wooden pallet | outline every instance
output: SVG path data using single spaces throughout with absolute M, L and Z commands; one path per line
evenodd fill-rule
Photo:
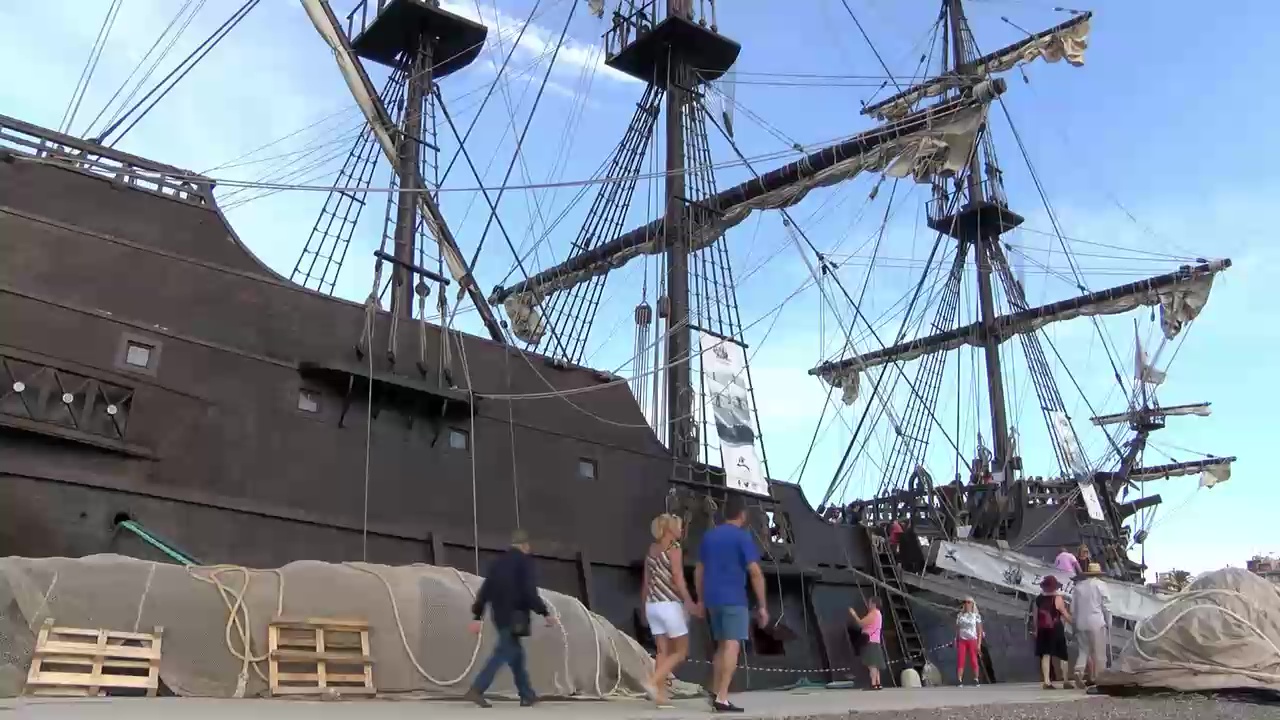
M 158 691 L 163 627 L 157 626 L 152 634 L 55 626 L 53 618 L 48 618 L 38 634 L 25 689 L 26 694 L 40 696 L 91 697 L 103 695 L 109 690 L 124 690 L 154 698 Z
M 269 624 L 269 683 L 272 696 L 299 695 L 373 695 L 377 692 L 373 682 L 368 623 L 364 620 L 341 618 L 278 618 Z

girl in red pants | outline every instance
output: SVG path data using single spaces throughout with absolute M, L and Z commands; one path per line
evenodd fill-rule
M 980 676 L 978 661 L 983 635 L 982 619 L 974 601 L 971 597 L 965 599 L 956 620 L 957 676 L 959 685 L 964 686 L 965 669 L 971 660 L 973 669 L 974 684 L 978 685 Z

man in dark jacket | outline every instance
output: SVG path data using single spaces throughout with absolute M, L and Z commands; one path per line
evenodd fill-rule
M 472 607 L 474 619 L 470 626 L 473 633 L 481 633 L 483 616 L 486 606 L 490 611 L 490 617 L 498 633 L 497 643 L 490 658 L 477 676 L 466 695 L 467 699 L 482 707 L 490 707 L 483 696 L 503 664 L 510 666 L 522 706 L 531 706 L 538 701 L 528 676 L 521 638 L 530 635 L 530 613 L 535 612 L 545 617 L 548 626 L 553 626 L 556 620 L 550 616 L 549 609 L 538 594 L 533 562 L 529 555 L 529 542 L 527 534 L 520 529 L 513 533 L 511 549 L 492 564 Z

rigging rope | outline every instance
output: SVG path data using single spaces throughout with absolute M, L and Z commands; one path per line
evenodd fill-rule
M 497 69 L 494 81 L 488 84 L 487 90 L 470 124 L 459 140 L 459 146 L 441 176 L 441 184 L 446 179 L 462 152 L 483 111 L 507 68 L 526 31 L 532 24 L 542 0 L 537 0 L 534 4 L 529 16 L 524 22 L 520 24 L 520 29 L 502 63 Z
M 857 304 L 860 306 L 870 285 L 879 251 L 893 207 L 893 203 L 899 180 L 895 178 L 886 205 L 885 210 L 872 252 L 871 263 L 865 276 Z M 814 430 L 809 446 L 801 465 L 797 482 L 802 481 L 804 471 L 807 466 L 817 441 L 827 409 L 830 405 L 832 397 L 836 388 L 834 384 L 828 384 L 827 395 Z M 827 296 L 824 290 L 820 295 L 820 320 L 825 319 L 825 312 Z M 819 261 L 824 276 L 829 270 L 829 255 L 823 256 L 819 255 Z M 822 505 L 829 501 L 829 496 L 823 498 Z M 820 337 L 825 338 L 820 329 Z
M 208 38 L 196 48 L 135 105 L 123 114 L 93 141 L 113 147 L 141 120 L 219 43 L 234 29 L 253 8 L 257 6 L 260 0 L 247 0 L 244 4 Z M 154 94 L 176 73 L 176 79 L 162 91 L 150 104 L 143 108 L 138 116 L 113 139 L 108 142 L 107 138 L 134 112 L 138 110 Z
M 547 81 L 563 44 L 564 34 L 551 50 L 551 57 L 543 80 L 536 95 L 526 123 L 526 130 L 536 113 Z M 495 73 L 495 83 L 500 85 L 502 97 L 507 111 L 506 115 L 507 123 L 512 131 L 516 132 L 516 106 L 511 103 L 510 83 L 503 80 L 500 73 Z M 533 204 L 525 203 L 529 221 L 526 237 L 532 234 L 532 229 L 540 219 L 545 224 L 541 202 L 537 192 L 532 192 L 530 196 Z M 522 180 L 528 181 L 532 176 L 522 149 L 524 134 L 520 132 L 520 137 L 517 141 L 512 160 L 519 162 Z M 497 0 L 492 0 L 495 22 L 499 16 Z M 496 41 L 496 49 L 501 52 L 503 44 L 500 36 Z M 575 1 L 570 9 L 568 16 L 572 17 L 577 5 Z M 528 91 L 527 85 L 521 95 L 521 104 Z M 480 0 L 475 0 L 476 10 L 480 13 Z M 545 48 L 539 57 L 539 61 L 548 54 Z M 471 207 L 469 206 L 465 214 L 469 215 Z M 504 127 L 504 140 L 507 133 Z M 517 44 L 513 42 L 513 51 Z
M 119 97 L 125 88 L 172 29 L 179 19 L 183 17 L 191 6 L 194 0 L 184 0 L 183 4 L 148 50 L 91 121 L 86 126 L 84 135 L 88 136 L 93 128 Z M 182 25 L 121 103 L 121 110 L 130 103 L 167 55 L 208 0 L 201 0 L 194 11 L 188 15 Z M 108 120 L 108 124 L 116 119 L 114 115 Z
M 87 92 L 90 82 L 100 59 L 107 40 L 113 28 L 122 4 L 121 0 L 112 0 L 95 40 L 63 117 L 58 127 L 59 131 L 65 134 L 70 132 L 71 127 Z
M 642 179 L 662 178 L 675 173 L 660 170 L 652 172 L 616 177 L 600 176 L 577 180 L 516 184 L 508 184 L 500 186 L 476 186 L 451 188 L 409 189 L 404 192 L 461 193 L 476 193 L 494 190 L 533 190 L 627 182 L 635 178 Z M 373 188 L 325 185 L 270 183 L 211 177 L 199 174 L 176 172 L 166 172 L 162 175 L 169 180 L 183 180 L 235 187 L 252 187 L 265 189 L 307 191 L 358 191 L 362 193 L 398 193 L 402 191 L 395 187 Z M 697 167 L 719 170 L 746 166 L 742 160 L 736 160 L 700 166 L 691 164 L 686 167 L 686 172 L 691 172 Z M 794 151 L 775 151 L 746 158 L 750 160 L 768 160 L 785 158 Z M 18 159 L 28 162 L 50 164 L 46 159 L 18 155 Z M 814 144 L 825 146 L 848 140 L 847 135 Z M 139 175 L 156 174 L 140 170 Z
M 902 89 L 868 35 L 846 0 L 840 0 L 843 6 L 855 24 L 879 63 L 884 70 L 888 78 L 901 93 Z
M 1027 149 L 1003 99 L 997 98 L 1006 119 L 1043 204 L 1048 217 L 1074 275 L 1079 289 L 1084 292 L 1089 292 L 1073 259 L 1071 251 L 1061 233 L 1061 229 L 1038 174 L 1031 160 Z M 1091 321 L 1098 333 L 1102 336 L 1103 346 L 1117 383 L 1127 397 L 1130 392 L 1124 381 L 1108 343 L 1109 336 L 1096 316 L 1090 316 Z

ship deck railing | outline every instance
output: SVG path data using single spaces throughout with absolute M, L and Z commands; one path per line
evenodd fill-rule
M 213 180 L 185 170 L 151 161 L 86 140 L 18 120 L 0 114 L 0 161 L 6 161 L 5 155 L 11 153 L 92 176 L 108 179 L 114 183 L 195 205 L 206 206 L 212 203 Z
M 616 56 L 645 34 L 653 30 L 659 20 L 658 14 L 657 0 L 645 0 L 633 4 L 628 13 L 614 12 L 610 29 L 604 34 L 605 58 L 612 58 Z
M 369 21 L 369 0 L 359 0 L 346 17 L 346 33 L 348 38 L 353 38 L 365 31 Z M 377 0 L 372 14 L 375 19 L 382 11 L 388 0 Z M 355 25 L 357 14 L 359 18 L 359 26 Z
M 933 197 L 926 202 L 926 211 L 928 220 L 932 222 L 940 222 L 961 209 L 960 202 L 968 197 L 968 188 L 967 184 L 959 188 L 948 192 L 935 184 Z M 987 178 L 982 180 L 978 184 L 984 198 L 989 202 L 1003 208 L 1008 208 L 1007 196 L 1002 182 Z

